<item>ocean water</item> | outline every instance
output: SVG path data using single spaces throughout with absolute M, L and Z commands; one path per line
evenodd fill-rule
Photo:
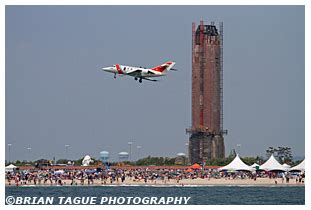
M 288 204 L 295 205 L 305 205 L 305 186 L 264 186 L 266 187 L 258 186 L 201 186 L 173 187 L 131 186 L 56 186 L 40 187 L 36 186 L 18 187 L 13 186 L 5 188 L 6 197 L 9 196 L 17 197 L 19 196 L 24 197 L 26 196 L 37 197 L 56 196 L 54 197 L 65 196 L 78 197 L 87 196 L 101 197 L 104 196 L 121 196 L 126 197 L 131 196 L 146 197 L 150 196 L 155 197 L 179 196 L 186 197 L 190 196 L 191 198 L 188 203 L 194 205 L 198 204 L 205 205 L 256 205 L 263 205 L 267 204 L 272 205 L 284 205 Z

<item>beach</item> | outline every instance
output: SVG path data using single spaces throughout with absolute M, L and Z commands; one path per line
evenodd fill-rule
M 285 182 L 285 179 L 282 183 L 282 178 L 273 179 L 267 178 L 257 178 L 256 180 L 250 179 L 227 179 L 223 178 L 217 179 L 212 178 L 210 179 L 203 179 L 199 178 L 195 179 L 187 179 L 176 181 L 178 180 L 159 180 L 149 181 L 145 182 L 144 180 L 135 180 L 127 178 L 123 181 L 125 182 L 117 181 L 112 183 L 99 180 L 93 180 L 93 182 L 89 184 L 86 182 L 83 184 L 81 184 L 80 180 L 74 180 L 74 184 L 71 185 L 72 180 L 63 180 L 62 185 L 65 186 L 116 186 L 120 185 L 127 186 L 127 185 L 132 186 L 138 185 L 145 186 L 197 186 L 195 185 L 202 186 L 207 186 L 211 185 L 220 186 L 227 186 L 231 185 L 242 186 L 244 185 L 247 186 L 304 186 L 304 183 L 299 183 L 294 179 L 290 179 L 288 183 Z M 20 184 L 17 186 L 54 186 L 59 184 L 52 183 L 48 181 L 49 182 L 34 185 L 34 183 L 32 182 L 24 184 Z M 11 185 L 6 179 L 5 186 L 16 186 L 15 182 L 11 180 Z M 274 182 L 277 181 L 277 183 Z
M 112 168 L 108 169 L 98 168 L 40 168 L 42 169 L 35 168 L 15 170 L 10 172 L 6 172 L 6 178 L 5 180 L 6 186 L 209 186 L 207 185 L 216 186 L 281 186 L 304 186 L 305 176 L 305 172 L 259 171 L 220 171 L 215 168 L 194 169 L 188 168 L 171 168 L 165 167 L 145 168 Z

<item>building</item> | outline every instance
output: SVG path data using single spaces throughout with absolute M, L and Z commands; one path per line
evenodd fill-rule
M 186 130 L 190 135 L 188 152 L 190 163 L 200 163 L 210 159 L 223 158 L 225 154 L 224 138 L 223 135 L 227 133 L 223 129 L 223 65 L 222 67 L 223 59 L 223 26 L 221 22 L 218 29 L 213 22 L 208 25 L 204 25 L 203 21 L 200 21 L 200 24 L 196 27 L 195 23 L 192 24 L 192 127 Z

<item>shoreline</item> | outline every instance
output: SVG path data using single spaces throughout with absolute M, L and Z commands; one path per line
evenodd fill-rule
M 279 187 L 305 187 L 305 185 L 301 184 L 292 184 L 288 185 L 284 184 L 273 185 L 255 184 L 254 185 L 250 184 L 241 184 L 237 185 L 231 184 L 233 185 L 227 184 L 219 184 L 215 185 L 211 184 L 205 185 L 192 185 L 188 184 L 184 185 L 174 185 L 170 184 L 162 185 L 142 185 L 144 184 L 138 185 L 119 184 L 99 185 L 37 185 L 29 184 L 27 185 L 22 185 L 18 186 L 12 185 L 5 185 L 5 187 L 19 187 L 23 188 L 32 187 L 78 187 L 126 187 L 160 187 L 158 188 L 165 187 L 186 187 L 184 188 L 191 187 L 272 187 L 270 188 Z
M 86 183 L 82 184 L 81 185 L 80 180 L 75 180 L 75 184 L 71 185 L 71 180 L 62 180 L 63 185 L 52 183 L 51 185 L 50 181 L 44 184 L 34 184 L 33 182 L 16 186 L 15 182 L 11 180 L 11 185 L 9 185 L 9 181 L 5 180 L 5 187 L 51 187 L 56 186 L 73 187 L 77 186 L 90 187 L 94 186 L 111 187 L 141 186 L 146 187 L 198 187 L 211 186 L 209 187 L 218 186 L 239 186 L 244 187 L 248 186 L 253 187 L 259 186 L 260 187 L 276 187 L 281 186 L 279 187 L 301 186 L 305 187 L 305 183 L 296 183 L 295 179 L 290 179 L 289 183 L 283 182 L 281 178 L 274 179 L 266 178 L 257 178 L 257 180 L 249 179 L 227 179 L 221 178 L 223 179 L 185 179 L 178 182 L 176 180 L 172 180 L 168 181 L 166 180 L 147 181 L 147 184 L 142 180 L 138 181 L 134 181 L 127 178 L 124 182 L 118 182 L 110 183 L 99 180 L 94 180 L 94 182 L 90 184 Z M 277 181 L 277 184 L 274 182 Z

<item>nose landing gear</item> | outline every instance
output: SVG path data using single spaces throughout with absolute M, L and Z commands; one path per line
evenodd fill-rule
M 114 74 L 114 79 L 116 79 L 116 74 Z

